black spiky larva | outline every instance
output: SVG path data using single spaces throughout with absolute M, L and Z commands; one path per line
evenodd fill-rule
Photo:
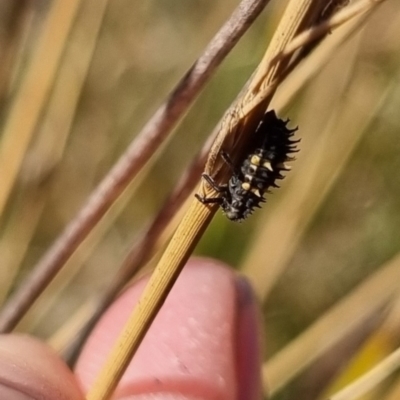
M 295 159 L 288 154 L 297 152 L 296 144 L 300 141 L 291 139 L 297 129 L 287 129 L 288 120 L 284 121 L 278 118 L 273 110 L 265 114 L 255 131 L 251 147 L 242 161 L 239 168 L 235 166 L 228 154 L 222 151 L 221 155 L 232 171 L 232 175 L 227 185 L 217 185 L 211 176 L 207 174 L 201 175 L 221 196 L 214 198 L 209 198 L 196 194 L 196 198 L 204 204 L 218 203 L 222 209 L 227 218 L 233 221 L 241 221 L 249 216 L 256 207 L 260 207 L 260 203 L 265 202 L 264 193 L 269 192 L 270 187 L 280 187 L 274 182 L 285 177 L 280 173 L 291 169 L 284 163 Z

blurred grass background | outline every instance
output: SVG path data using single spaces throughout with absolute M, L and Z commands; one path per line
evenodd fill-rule
M 11 117 L 19 106 L 23 111 L 16 120 L 28 120 L 37 106 L 37 116 L 24 136 L 17 129 L 11 132 L 15 143 L 21 143 L 21 164 L 1 216 L 0 235 L 0 299 L 4 301 L 79 209 L 86 198 L 201 52 L 238 3 L 234 1 L 176 0 L 143 2 L 132 0 L 104 1 L 76 0 L 62 7 L 62 1 L 4 1 L 0 5 L 0 123 L 3 156 Z M 341 299 L 398 253 L 400 248 L 400 142 L 398 134 L 400 126 L 400 3 L 387 0 L 370 19 L 364 28 L 332 54 L 327 64 L 280 109 L 280 96 L 295 86 L 282 87 L 274 101 L 282 118 L 290 117 L 292 126 L 299 125 L 300 153 L 281 189 L 270 195 L 264 208 L 242 224 L 232 224 L 219 212 L 195 253 L 217 258 L 243 271 L 250 279 L 263 302 L 266 350 L 266 359 L 276 354 Z M 161 206 L 192 158 L 257 65 L 281 14 L 283 5 L 276 1 L 270 4 L 229 56 L 161 152 L 131 188 L 132 198 L 128 197 L 115 218 L 108 216 L 110 224 L 74 256 L 17 329 L 48 338 L 85 303 L 101 291 L 115 272 L 135 238 Z M 398 344 L 400 335 L 397 324 L 379 350 L 368 353 L 373 361 L 378 353 L 385 354 Z M 304 382 L 299 381 L 280 392 L 275 398 L 291 398 Z M 50 55 L 37 59 L 43 40 L 54 40 Z M 56 13 L 54 27 L 64 27 L 65 40 L 46 24 L 52 13 Z M 24 86 L 36 63 L 37 72 L 31 93 Z M 381 399 L 387 388 L 367 398 Z M 7 164 L 2 163 L 2 175 L 8 175 Z M 71 8 L 57 13 L 57 7 Z M 14 161 L 19 157 L 6 151 Z M 55 61 L 51 58 L 57 52 L 61 53 Z M 271 279 L 267 271 L 277 271 Z

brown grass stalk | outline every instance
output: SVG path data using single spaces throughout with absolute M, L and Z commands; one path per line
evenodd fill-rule
M 348 22 L 352 19 L 359 17 L 368 12 L 371 12 L 376 7 L 386 0 L 360 0 L 346 7 L 334 14 L 327 20 L 297 35 L 284 50 L 279 53 L 270 63 L 274 63 L 294 53 L 298 49 L 317 40 L 326 35 L 326 34 Z
M 102 368 L 93 386 L 87 395 L 87 400 L 93 400 L 108 399 L 111 395 L 135 352 L 139 346 L 151 323 L 154 319 L 193 249 L 206 227 L 204 222 L 211 219 L 210 212 L 198 202 L 194 201 L 190 206 L 184 218 L 173 236 L 169 245 L 152 275 L 137 305 L 112 349 L 111 354 Z

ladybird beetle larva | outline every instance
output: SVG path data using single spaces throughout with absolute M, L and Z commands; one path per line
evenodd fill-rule
M 231 169 L 232 175 L 227 185 L 217 185 L 211 176 L 207 174 L 201 175 L 221 196 L 214 198 L 203 197 L 198 194 L 195 195 L 198 200 L 204 204 L 218 203 L 222 209 L 227 218 L 233 221 L 241 221 L 250 215 L 256 207 L 260 207 L 260 203 L 265 202 L 264 195 L 270 187 L 280 187 L 274 182 L 285 177 L 280 173 L 291 169 L 284 163 L 295 160 L 288 154 L 298 152 L 296 145 L 300 140 L 291 140 L 297 128 L 288 130 L 287 126 L 288 120 L 284 121 L 278 118 L 273 110 L 266 113 L 256 129 L 251 147 L 242 161 L 238 163 L 239 167 L 235 166 L 228 154 L 222 150 L 221 154 L 222 158 Z

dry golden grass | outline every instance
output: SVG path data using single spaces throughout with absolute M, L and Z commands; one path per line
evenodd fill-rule
M 249 279 L 265 311 L 266 362 L 263 367 L 266 396 L 273 398 L 320 399 L 355 399 L 369 392 L 369 399 L 396 399 L 398 384 L 387 379 L 398 367 L 397 283 L 399 246 L 397 241 L 400 183 L 397 177 L 399 86 L 399 5 L 392 0 L 333 1 L 329 16 L 321 1 L 291 0 L 286 7 L 266 1 L 244 1 L 242 7 L 252 7 L 252 17 L 246 22 L 240 8 L 228 26 L 203 54 L 203 49 L 234 8 L 233 2 L 175 7 L 171 4 L 144 6 L 132 0 L 115 3 L 95 0 L 50 3 L 41 9 L 29 2 L 4 2 L 0 36 L 0 53 L 5 61 L 0 70 L 1 140 L 0 144 L 1 276 L 1 300 L 0 327 L 4 333 L 15 328 L 46 338 L 59 351 L 79 349 L 78 334 L 94 321 L 130 278 L 143 266 L 156 267 L 140 303 L 88 398 L 94 400 L 108 398 L 185 263 L 197 245 L 214 216 L 216 207 L 206 207 L 192 197 L 203 168 L 219 182 L 225 182 L 230 176 L 219 156 L 222 145 L 235 160 L 266 108 L 273 108 L 300 127 L 301 152 L 281 190 L 271 197 L 265 209 L 239 227 L 216 217 L 196 251 L 234 263 Z M 357 353 L 369 355 L 370 343 L 379 343 L 382 361 L 368 372 L 359 367 L 361 378 L 351 385 L 352 373 L 340 369 L 352 360 L 357 367 Z M 250 30 L 211 81 L 216 69 L 249 25 Z M 202 181 L 198 190 L 210 197 L 218 195 Z M 317 372 L 321 365 L 332 367 L 322 379 Z M 190 76 L 179 80 L 200 55 Z M 254 19 L 266 4 L 268 10 L 254 23 Z M 208 247 L 208 237 L 221 237 Z M 10 18 L 20 22 L 11 29 Z

